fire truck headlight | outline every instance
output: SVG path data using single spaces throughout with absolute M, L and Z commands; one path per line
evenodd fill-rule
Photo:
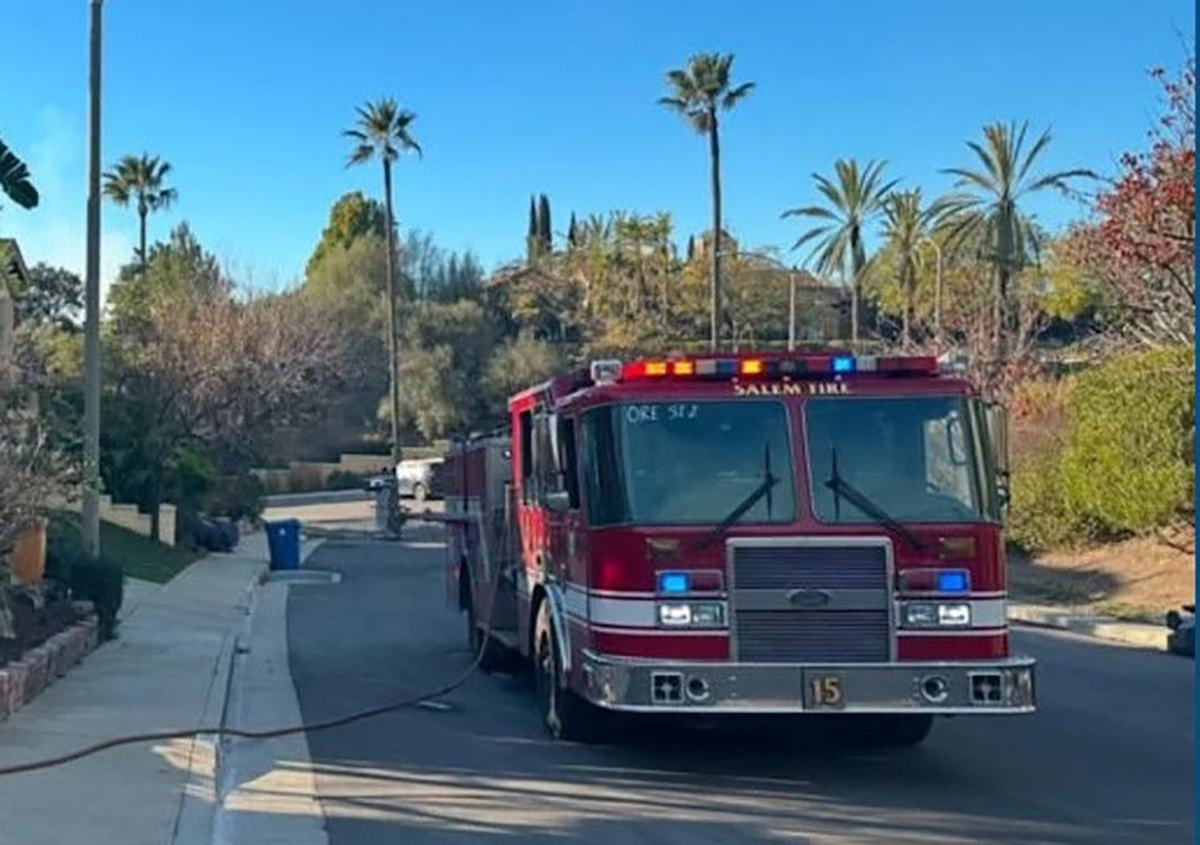
M 963 603 L 951 604 L 945 603 L 938 605 L 938 624 L 947 627 L 965 627 L 971 625 L 971 609 L 969 604 Z
M 692 621 L 691 606 L 687 604 L 659 604 L 658 609 L 659 624 L 665 627 L 681 627 L 690 625 Z
M 724 602 L 693 602 L 691 603 L 659 603 L 658 608 L 658 620 L 661 627 L 689 627 L 718 628 L 727 625 Z

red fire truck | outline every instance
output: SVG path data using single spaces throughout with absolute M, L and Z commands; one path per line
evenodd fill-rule
M 1031 713 L 1035 708 L 1033 660 L 1010 653 L 1002 520 L 1006 497 L 1006 440 L 1003 409 L 985 402 L 961 374 L 932 357 L 867 357 L 831 351 L 601 361 L 530 388 L 510 398 L 510 425 L 500 432 L 455 443 L 447 460 L 448 599 L 466 614 L 469 637 L 486 670 L 517 657 L 533 666 L 541 717 L 556 738 L 588 738 L 605 710 L 691 715 L 836 713 L 887 741 L 909 745 L 925 738 L 935 715 Z

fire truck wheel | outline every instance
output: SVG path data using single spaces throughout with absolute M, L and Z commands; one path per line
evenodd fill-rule
M 599 734 L 599 710 L 567 688 L 563 676 L 562 661 L 548 604 L 544 601 L 539 606 L 535 629 L 535 678 L 538 707 L 546 729 L 556 739 L 579 742 L 594 742 Z
M 933 716 L 925 714 L 890 714 L 857 717 L 858 723 L 854 732 L 856 737 L 873 745 L 897 748 L 917 746 L 925 740 L 931 731 L 933 723 Z

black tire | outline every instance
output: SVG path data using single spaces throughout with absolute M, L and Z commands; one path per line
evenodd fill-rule
M 484 631 L 479 625 L 475 609 L 474 596 L 469 575 L 464 570 L 460 583 L 462 585 L 463 595 L 459 602 L 466 608 L 467 642 L 473 660 L 483 651 L 477 667 L 487 675 L 504 667 L 505 659 L 504 649 L 490 637 L 484 643 Z
M 602 712 L 565 686 L 561 659 L 548 602 L 543 601 L 539 606 L 535 628 L 533 657 L 534 661 L 535 691 L 539 712 L 544 726 L 552 737 L 559 740 L 588 743 L 596 741 L 600 737 Z
M 418 482 L 413 485 L 411 494 L 414 501 L 418 503 L 423 503 L 426 501 L 428 493 L 423 483 Z
M 919 746 L 930 734 L 933 724 L 933 716 L 926 714 L 883 714 L 852 717 L 853 721 L 852 735 L 857 740 L 881 747 L 902 748 Z

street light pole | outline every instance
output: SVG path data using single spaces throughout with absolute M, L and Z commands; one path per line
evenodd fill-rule
M 85 551 L 89 559 L 98 559 L 100 554 L 99 519 L 99 459 L 101 354 L 99 333 L 100 311 L 99 281 L 100 263 L 100 141 L 102 0 L 90 0 L 89 137 L 89 153 L 85 290 L 84 451 L 84 466 L 82 516 Z
M 793 267 L 789 272 L 789 318 L 788 341 L 788 351 L 792 352 L 795 348 L 796 324 L 796 285 L 795 270 Z
M 935 339 L 940 342 L 942 334 L 941 306 L 942 296 L 942 251 L 940 245 L 932 238 L 927 236 L 922 239 L 920 243 L 929 243 L 934 247 L 936 259 L 935 284 Z

